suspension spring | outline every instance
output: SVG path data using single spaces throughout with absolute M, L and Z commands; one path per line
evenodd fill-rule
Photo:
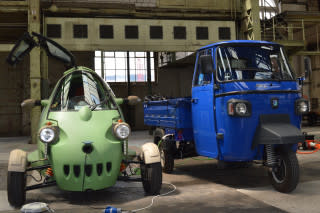
M 266 166 L 271 167 L 275 166 L 277 162 L 276 154 L 274 150 L 274 147 L 272 145 L 268 144 L 266 146 L 265 144 L 266 160 Z

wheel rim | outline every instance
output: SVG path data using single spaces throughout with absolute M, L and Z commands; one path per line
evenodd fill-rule
M 286 173 L 287 175 L 287 170 L 286 165 L 283 159 L 280 159 L 278 166 L 277 165 L 276 169 L 273 169 L 272 172 L 273 180 L 274 178 L 275 182 L 279 183 L 283 183 L 285 181 Z

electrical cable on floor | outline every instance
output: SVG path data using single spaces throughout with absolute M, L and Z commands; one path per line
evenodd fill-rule
M 173 189 L 170 191 L 163 194 L 160 194 L 155 196 L 151 199 L 151 203 L 148 206 L 141 208 L 129 211 L 130 212 L 134 213 L 135 212 L 141 211 L 149 208 L 153 206 L 154 200 L 159 197 L 167 195 L 172 193 L 176 190 L 176 186 L 170 183 L 163 182 L 163 184 L 166 184 L 172 186 Z
M 120 212 L 125 213 L 133 213 L 141 211 L 149 208 L 153 206 L 154 202 L 155 199 L 159 197 L 168 195 L 176 191 L 176 186 L 173 184 L 165 182 L 161 183 L 164 184 L 166 184 L 171 186 L 173 189 L 168 192 L 154 196 L 153 198 L 152 196 L 151 202 L 150 204 L 142 208 L 131 210 L 121 210 L 120 208 Z M 90 208 L 95 209 L 100 209 L 104 211 L 102 212 L 112 212 L 111 209 L 118 209 L 110 206 L 109 205 L 106 209 L 92 206 L 89 206 Z

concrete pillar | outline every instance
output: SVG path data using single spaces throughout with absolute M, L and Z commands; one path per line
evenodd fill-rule
M 41 67 L 40 60 L 40 48 L 36 47 L 30 53 L 30 94 L 31 98 L 37 100 L 41 100 L 41 74 L 40 65 Z M 29 33 L 34 32 L 40 33 L 40 0 L 28 0 L 28 29 Z M 31 131 L 32 143 L 36 143 L 37 133 L 40 115 L 41 113 L 41 107 L 34 107 L 31 111 L 30 120 L 31 118 Z
M 261 30 L 259 14 L 260 11 L 259 2 L 258 0 L 243 0 L 243 22 L 242 26 L 244 35 L 244 38 L 248 40 L 261 40 Z

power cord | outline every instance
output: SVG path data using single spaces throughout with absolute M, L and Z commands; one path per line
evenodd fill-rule
M 163 194 L 160 194 L 155 196 L 151 199 L 151 203 L 148 206 L 141 208 L 129 211 L 130 212 L 134 213 L 135 212 L 141 211 L 149 208 L 153 206 L 154 202 L 155 199 L 161 196 L 164 196 L 172 193 L 176 190 L 176 186 L 170 183 L 162 182 L 165 184 L 172 186 L 173 189 L 170 191 Z

